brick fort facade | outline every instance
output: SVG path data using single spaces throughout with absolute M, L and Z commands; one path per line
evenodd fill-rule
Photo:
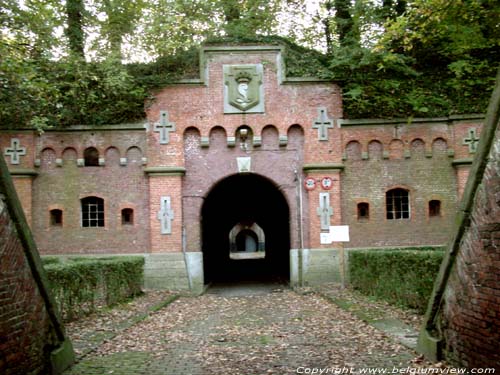
M 348 120 L 343 117 L 341 88 L 337 84 L 313 78 L 287 78 L 282 47 L 274 46 L 206 47 L 200 51 L 200 79 L 177 82 L 156 92 L 147 107 L 147 117 L 143 123 L 96 127 L 80 126 L 38 134 L 33 131 L 2 131 L 0 147 L 7 163 L 41 254 L 75 255 L 140 253 L 146 256 L 146 287 L 200 290 L 210 281 L 258 277 L 286 279 L 293 285 L 343 280 L 345 249 L 361 248 L 442 245 L 447 242 L 482 128 L 483 115 L 404 120 Z

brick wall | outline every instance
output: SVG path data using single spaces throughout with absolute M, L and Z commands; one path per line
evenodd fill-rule
M 22 214 L 20 204 L 16 196 L 1 155 L 0 157 L 0 292 L 0 373 L 5 375 L 32 374 L 49 374 L 53 369 L 55 374 L 65 368 L 72 360 L 72 349 L 68 352 L 65 360 L 54 367 L 51 354 L 60 345 L 64 335 L 62 327 L 54 314 L 54 305 L 47 295 L 47 290 L 40 276 L 41 265 L 29 232 L 28 226 Z
M 157 91 L 148 106 L 146 128 L 128 125 L 96 128 L 78 127 L 62 132 L 48 131 L 39 137 L 32 132 L 2 133 L 0 147 L 4 151 L 16 136 L 27 150 L 19 165 L 10 165 L 12 172 L 19 170 L 16 185 L 42 253 L 115 253 L 180 251 L 182 246 L 182 227 L 186 229 L 188 251 L 199 251 L 202 246 L 201 210 L 203 201 L 218 182 L 238 172 L 236 157 L 252 157 L 252 172 L 267 177 L 285 194 L 290 210 L 290 241 L 292 248 L 300 248 L 302 236 L 304 248 L 333 248 L 342 244 L 324 245 L 320 244 L 319 193 L 329 191 L 332 210 L 330 225 L 345 224 L 350 225 L 351 241 L 347 247 L 390 246 L 442 244 L 447 241 L 458 202 L 464 188 L 473 155 L 465 141 L 473 131 L 478 136 L 481 132 L 481 118 L 472 116 L 405 121 L 391 120 L 342 120 L 342 99 L 340 87 L 333 83 L 307 79 L 286 79 L 280 48 L 267 46 L 230 47 L 207 47 L 202 52 L 202 76 L 200 81 L 171 85 Z M 225 114 L 223 66 L 230 64 L 262 64 L 265 110 L 261 113 Z M 411 216 L 404 220 L 386 220 L 385 193 L 397 187 L 408 189 L 410 196 Z M 105 200 L 105 226 L 101 228 L 82 228 L 80 199 L 93 195 Z M 162 196 L 170 196 L 174 215 L 171 234 L 161 234 L 158 213 Z M 76 165 L 87 147 L 96 147 L 105 164 L 98 167 L 83 167 Z M 298 213 L 296 171 L 303 182 L 306 177 L 313 177 L 318 184 L 313 191 L 302 190 L 302 215 Z M 160 143 L 160 134 L 154 127 L 159 124 L 162 111 L 168 111 L 168 121 L 176 126 L 170 134 L 168 143 Z M 334 126 L 327 130 L 328 140 L 319 140 L 319 130 L 312 125 L 320 117 L 319 108 L 323 108 Z M 126 208 L 134 209 L 134 225 L 121 225 L 121 211 Z M 63 210 L 63 225 L 51 225 L 50 210 Z M 358 203 L 369 203 L 369 220 L 358 220 Z M 440 200 L 441 214 L 429 217 L 429 200 Z M 250 131 L 247 148 L 242 148 L 238 130 L 242 126 Z M 320 182 L 325 177 L 330 177 L 334 183 L 330 190 L 322 188 Z M 26 169 L 39 174 L 32 178 Z M 234 144 L 228 144 L 228 137 L 234 139 Z
M 28 222 L 30 225 L 32 221 L 32 180 L 35 172 L 33 169 L 36 145 L 36 139 L 32 131 L 3 131 L 0 137 L 0 149 L 10 167 L 10 170 L 13 175 L 14 183 Z M 12 147 L 12 143 L 16 138 L 19 142 L 19 149 L 24 150 L 25 154 L 19 154 L 19 164 L 10 164 L 13 160 L 11 156 L 5 155 L 5 151 Z
M 372 247 L 426 245 L 443 245 L 449 240 L 453 227 L 453 221 L 473 157 L 463 139 L 471 128 L 480 132 L 481 120 L 451 119 L 419 119 L 411 123 L 376 120 L 347 121 L 342 128 L 343 157 L 345 168 L 342 174 L 342 204 L 343 222 L 350 226 L 351 240 L 348 247 Z M 409 192 L 410 214 L 408 219 L 388 219 L 386 213 L 386 192 L 395 188 L 402 188 Z M 358 218 L 358 207 L 359 203 L 367 203 L 369 207 L 369 218 Z M 433 217 L 429 209 L 429 203 L 432 199 L 440 202 L 440 213 Z
M 60 132 L 46 132 L 39 140 L 38 148 L 39 166 L 35 168 L 38 174 L 33 183 L 33 215 L 32 226 L 39 249 L 44 254 L 99 253 L 128 253 L 149 251 L 149 196 L 147 176 L 144 174 L 142 158 L 147 156 L 144 130 L 122 130 L 118 129 L 112 130 Z M 92 196 L 104 199 L 104 227 L 82 227 L 81 198 Z M 88 147 L 95 147 L 104 161 L 104 165 L 96 166 L 79 166 L 76 160 L 84 158 L 84 150 Z M 62 225 L 52 225 L 50 213 L 55 208 L 63 211 Z M 133 223 L 122 224 L 121 212 L 127 208 L 133 209 Z
M 183 212 L 181 204 L 182 200 L 178 198 L 182 195 L 182 181 L 181 176 L 169 176 L 162 175 L 154 176 L 150 177 L 149 185 L 150 193 L 150 229 L 151 227 L 150 244 L 151 252 L 155 253 L 162 252 L 179 252 L 182 248 L 182 232 Z M 158 217 L 158 212 L 160 211 L 161 197 L 168 196 L 171 198 L 171 209 L 173 213 L 173 219 L 171 222 L 171 233 L 167 234 L 162 234 Z
M 7 374 L 42 373 L 46 370 L 46 359 L 45 350 L 46 342 L 50 332 L 50 322 L 46 313 L 44 304 L 33 278 L 15 229 L 6 208 L 4 200 L 0 196 L 0 248 L 0 367 L 0 373 Z
M 488 165 L 475 197 L 471 218 L 471 224 L 463 235 L 459 252 L 447 286 L 440 324 L 443 332 L 445 356 L 451 361 L 459 363 L 470 368 L 477 367 L 493 367 L 500 371 L 500 207 L 500 132 L 497 128 L 495 142 L 490 152 Z
M 340 88 L 335 84 L 324 82 L 299 81 L 282 83 L 283 75 L 279 46 L 267 49 L 251 48 L 244 50 L 222 51 L 205 50 L 203 61 L 205 81 L 198 85 L 172 85 L 156 93 L 154 102 L 148 109 L 148 117 L 151 123 L 159 122 L 160 111 L 168 111 L 170 121 L 176 124 L 176 133 L 170 133 L 170 143 L 165 145 L 159 144 L 159 133 L 153 131 L 148 137 L 151 165 L 186 167 L 186 174 L 183 180 L 182 196 L 172 195 L 173 201 L 182 201 L 188 251 L 197 251 L 201 250 L 201 209 L 203 202 L 216 183 L 238 172 L 236 157 L 252 157 L 252 172 L 270 179 L 286 197 L 290 211 L 290 239 L 292 247 L 300 247 L 297 199 L 296 170 L 303 180 L 302 167 L 304 163 L 323 163 L 341 159 L 339 128 L 329 130 L 330 142 L 318 142 L 318 129 L 311 128 L 318 115 L 318 107 L 325 107 L 329 118 L 341 118 L 342 112 Z M 223 68 L 224 64 L 262 64 L 265 105 L 265 113 L 224 114 L 224 85 Z M 309 246 L 309 211 L 307 193 L 303 192 L 304 206 L 302 220 L 305 246 Z M 243 150 L 237 129 L 243 126 L 247 127 L 251 134 L 248 141 L 248 148 Z M 152 241 L 162 241 L 159 245 L 152 244 L 153 248 L 163 248 L 168 236 L 158 237 L 153 229 Z M 227 137 L 236 137 L 235 146 L 228 146 Z M 254 147 L 252 137 L 260 137 L 261 144 Z M 336 208 L 340 219 L 340 204 L 336 203 Z M 208 140 L 208 144 L 201 145 L 201 138 Z M 167 195 L 168 190 L 166 186 L 161 194 Z M 314 238 L 319 242 L 319 234 L 314 234 Z M 338 193 L 332 200 L 339 199 Z

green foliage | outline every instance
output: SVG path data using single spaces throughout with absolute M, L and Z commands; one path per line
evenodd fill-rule
M 349 274 L 352 287 L 367 295 L 373 296 L 407 308 L 415 309 L 421 313 L 424 313 L 443 258 L 443 251 L 421 250 L 373 250 L 353 251 L 349 252 Z
M 176 54 L 159 57 L 158 59 L 150 63 L 136 63 L 126 65 L 127 72 L 132 76 L 139 86 L 147 90 L 151 90 L 161 88 L 170 83 L 183 79 L 198 79 L 200 74 L 199 63 L 199 48 L 192 47 L 186 51 L 181 51 Z
M 285 45 L 287 73 L 289 77 L 310 76 L 335 80 L 344 90 L 344 117 L 351 118 L 429 117 L 485 112 L 500 58 L 500 2 L 493 0 L 399 0 L 379 2 L 367 1 L 322 0 L 314 11 L 301 0 L 255 0 L 251 1 L 209 0 L 194 1 L 178 0 L 107 0 L 100 3 L 83 0 L 60 2 L 53 0 L 27 0 L 23 2 L 6 0 L 0 6 L 0 127 L 44 129 L 79 124 L 97 125 L 130 122 L 144 117 L 144 101 L 152 91 L 181 78 L 198 78 L 198 47 L 204 43 L 269 43 Z M 134 61 L 150 61 L 146 63 L 122 64 L 122 57 Z M 326 46 L 327 54 L 312 49 Z M 272 33 L 289 37 L 271 37 Z M 299 42 L 309 47 L 297 46 Z
M 75 258 L 66 263 L 53 263 L 45 265 L 51 289 L 64 320 L 71 320 L 94 312 L 99 305 L 111 306 L 132 297 L 140 294 L 143 281 L 144 258 L 136 256 L 128 257 L 92 258 Z
M 61 262 L 60 258 L 56 256 L 42 256 L 41 259 L 42 263 L 45 267 L 45 265 L 53 264 L 57 264 Z
M 383 49 L 369 49 L 360 47 L 338 48 L 330 64 L 331 73 L 330 78 L 340 82 L 344 93 L 343 100 L 345 117 L 353 118 L 435 117 L 469 113 L 484 113 L 493 87 L 497 67 L 497 63 L 488 59 L 465 58 L 443 66 L 433 64 L 421 63 L 417 59 L 406 54 L 393 52 Z
M 137 84 L 132 76 L 119 64 L 109 61 L 98 63 L 86 63 L 80 60 L 74 60 L 55 62 L 42 59 L 32 60 L 7 58 L 0 61 L 0 125 L 4 128 L 30 127 L 42 131 L 48 128 L 79 124 L 113 124 L 136 120 L 144 117 L 144 101 L 146 97 L 144 88 Z
M 318 51 L 301 46 L 289 39 L 278 36 L 261 36 L 249 35 L 241 36 L 218 38 L 209 38 L 204 45 L 247 45 L 254 44 L 277 45 L 284 47 L 284 60 L 286 67 L 286 73 L 288 77 L 317 77 L 322 78 L 327 77 L 331 74 L 328 68 L 328 57 Z

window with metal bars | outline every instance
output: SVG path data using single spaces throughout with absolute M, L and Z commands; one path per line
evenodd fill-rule
M 407 190 L 398 188 L 399 189 L 393 189 L 386 192 L 386 205 L 387 219 L 409 219 L 410 215 L 409 192 Z
M 81 200 L 82 214 L 82 227 L 104 227 L 104 200 L 100 198 L 96 197 L 86 197 Z

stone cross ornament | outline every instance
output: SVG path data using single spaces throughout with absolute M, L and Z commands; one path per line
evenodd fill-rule
M 170 140 L 169 135 L 169 133 L 174 131 L 176 130 L 175 123 L 170 122 L 169 120 L 169 116 L 167 111 L 160 111 L 160 121 L 154 125 L 154 131 L 160 133 L 160 144 L 168 144 Z
M 5 156 L 9 156 L 11 158 L 10 162 L 12 165 L 16 165 L 20 164 L 20 156 L 25 156 L 26 154 L 26 148 L 20 146 L 20 140 L 16 138 L 12 138 L 14 139 L 11 139 L 11 147 L 5 148 L 4 154 Z
M 333 214 L 333 210 L 330 204 L 330 193 L 319 193 L 319 206 L 317 209 L 317 213 L 320 218 L 321 230 L 329 230 L 330 224 L 330 219 Z
M 476 133 L 476 129 L 475 128 L 471 128 L 469 129 L 468 130 L 468 137 L 463 138 L 463 145 L 467 145 L 469 148 L 469 153 L 471 153 L 471 154 L 476 152 L 478 143 L 480 139 L 479 138 Z
M 318 117 L 313 123 L 313 129 L 318 129 L 318 140 L 323 141 L 328 141 L 328 129 L 332 129 L 334 126 L 334 120 L 328 118 L 327 111 L 325 107 L 318 107 Z
M 166 197 L 161 197 L 160 210 L 157 217 L 160 222 L 161 234 L 172 234 L 172 221 L 174 217 L 174 213 L 171 207 L 171 196 L 164 196 Z

